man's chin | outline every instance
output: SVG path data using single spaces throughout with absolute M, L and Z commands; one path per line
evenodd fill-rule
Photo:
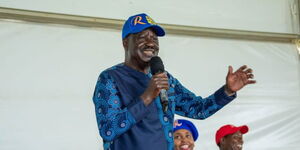
M 150 65 L 150 61 L 151 60 L 147 61 L 143 59 L 143 61 L 142 59 L 139 63 L 139 66 L 144 67 L 149 67 Z
M 142 58 L 142 60 L 144 63 L 149 65 L 150 63 L 150 61 L 152 57 L 146 57 Z

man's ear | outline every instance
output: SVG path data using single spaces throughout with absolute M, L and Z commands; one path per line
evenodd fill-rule
M 122 41 L 124 49 L 127 50 L 128 48 L 128 37 L 127 37 L 122 40 Z
M 225 142 L 225 138 L 223 136 L 220 141 L 221 142 Z
M 220 141 L 219 145 L 222 146 L 220 145 L 224 145 L 225 141 L 225 137 L 222 137 L 220 140 Z

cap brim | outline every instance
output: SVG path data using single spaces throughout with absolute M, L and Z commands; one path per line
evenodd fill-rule
M 148 28 L 151 28 L 156 32 L 157 36 L 164 36 L 165 34 L 165 32 L 163 28 L 157 25 L 153 25 Z
M 165 32 L 163 28 L 158 25 L 150 25 L 148 26 L 143 27 L 145 28 L 140 28 L 133 31 L 130 33 L 137 33 L 142 31 L 148 28 L 152 28 L 158 37 L 159 36 L 164 36 L 165 34 Z
M 249 130 L 248 126 L 244 125 L 239 127 L 239 131 L 243 134 L 247 133 Z

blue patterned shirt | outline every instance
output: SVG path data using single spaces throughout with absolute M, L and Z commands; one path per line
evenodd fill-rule
M 123 64 L 119 64 L 103 71 L 100 75 L 97 82 L 93 98 L 99 131 L 102 138 L 105 150 L 111 149 L 112 150 L 173 150 L 173 128 L 174 114 L 196 119 L 204 119 L 210 116 L 234 99 L 237 95 L 231 96 L 227 96 L 224 91 L 224 86 L 222 87 L 209 97 L 205 98 L 196 95 L 187 89 L 175 78 L 171 74 L 167 73 L 169 80 L 169 90 L 167 91 L 169 100 L 167 112 L 163 112 L 159 96 L 150 104 L 146 106 L 140 97 L 147 87 L 152 75 L 151 73 L 145 74 L 135 70 Z

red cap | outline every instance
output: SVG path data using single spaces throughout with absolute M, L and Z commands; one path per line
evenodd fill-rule
M 215 139 L 216 141 L 217 146 L 220 142 L 221 138 L 222 138 L 227 135 L 235 133 L 238 131 L 239 131 L 243 134 L 247 133 L 249 129 L 247 125 L 245 125 L 237 127 L 233 125 L 225 125 L 221 127 L 221 129 L 220 127 L 216 133 Z

